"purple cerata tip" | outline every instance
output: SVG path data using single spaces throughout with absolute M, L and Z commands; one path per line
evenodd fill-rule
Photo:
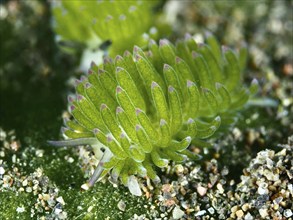
M 135 112 L 136 110 L 136 115 L 138 115 L 143 111 L 141 109 L 137 108 L 136 108 Z
M 107 105 L 103 103 L 103 105 L 102 103 L 100 109 L 103 110 L 107 108 Z
M 156 82 L 153 81 L 151 85 L 151 87 L 152 89 L 159 86 Z
M 167 70 L 171 69 L 171 66 L 167 64 L 164 64 L 163 69 L 165 70 Z
M 116 93 L 121 93 L 123 91 L 122 87 L 118 86 L 116 88 Z
M 123 60 L 123 57 L 119 55 L 118 54 L 115 58 L 115 62 Z
M 75 106 L 73 105 L 70 106 L 70 111 L 71 111 L 75 110 Z
M 119 105 L 116 109 L 116 113 L 118 114 L 124 111 Z
M 116 73 L 118 73 L 124 70 L 124 68 L 118 66 L 117 68 L 116 66 Z
M 174 92 L 175 88 L 173 86 L 169 86 L 168 89 L 169 92 Z

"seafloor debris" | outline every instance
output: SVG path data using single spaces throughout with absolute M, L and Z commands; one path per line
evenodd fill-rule
M 40 219 L 46 219 L 46 215 L 50 213 L 54 218 L 59 219 L 67 219 L 67 213 L 63 209 L 65 203 L 62 196 L 58 196 L 59 189 L 53 184 L 50 182 L 48 177 L 44 175 L 42 169 L 39 168 L 32 173 L 28 175 L 22 175 L 18 168 L 14 167 L 12 170 L 8 170 L 4 175 L 0 175 L 0 191 L 4 192 L 7 191 L 12 191 L 17 194 L 22 193 L 27 193 L 35 195 L 36 199 L 33 203 L 29 210 L 25 210 L 28 208 L 26 204 L 22 204 L 26 206 L 17 207 L 16 211 L 19 213 L 24 212 L 30 212 L 30 217 L 33 218 L 37 216 L 41 216 Z M 40 214 L 43 213 L 43 216 Z
M 0 127 L 0 142 L 4 143 L 3 144 L 3 147 L 8 150 L 15 151 L 15 152 L 18 151 L 21 146 L 20 141 L 16 139 L 15 130 L 11 130 L 7 132 L 5 131 Z M 0 151 L 0 156 L 4 157 L 5 154 L 3 150 Z
M 154 199 L 158 207 L 159 212 L 153 211 L 151 215 L 163 219 L 243 219 L 247 220 L 254 219 L 293 219 L 293 183 L 293 159 L 292 155 L 293 147 L 292 143 L 293 137 L 290 137 L 288 145 L 282 145 L 282 149 L 278 152 L 271 150 L 264 150 L 259 152 L 256 157 L 252 160 L 247 168 L 243 170 L 240 183 L 236 184 L 234 179 L 229 180 L 227 176 L 229 172 L 228 167 L 221 167 L 215 159 L 205 162 L 205 166 L 201 166 L 190 161 L 183 165 L 177 165 L 168 167 L 160 189 L 154 197 Z M 174 174 L 176 178 L 171 179 L 169 174 Z
M 30 218 L 47 219 L 50 213 L 51 219 L 67 219 L 67 212 L 63 210 L 65 203 L 63 199 L 59 194 L 59 189 L 44 173 L 42 168 L 35 168 L 34 172 L 27 174 L 22 168 L 30 165 L 19 158 L 16 153 L 20 146 L 20 142 L 16 138 L 15 132 L 11 131 L 7 132 L 0 128 L 0 143 L 3 142 L 0 146 L 0 193 L 6 193 L 13 192 L 17 197 L 32 197 L 34 201 L 29 201 L 30 204 L 24 203 L 10 211 L 16 212 L 25 219 L 22 213 L 30 213 L 25 216 L 30 216 Z M 35 151 L 36 153 L 36 157 L 43 157 L 43 151 L 39 149 Z M 13 166 L 10 165 L 10 160 L 5 159 L 7 154 L 12 153 L 11 159 Z M 26 194 L 26 196 L 21 195 Z
M 293 145 L 286 145 L 287 147 L 276 153 L 272 150 L 265 150 L 258 153 L 257 157 L 250 162 L 249 167 L 244 170 L 244 175 L 241 176 L 241 181 L 237 186 L 235 194 L 239 197 L 237 200 L 241 207 L 243 203 L 248 205 L 243 211 L 245 215 L 251 215 L 258 219 L 260 218 L 265 219 L 279 219 L 293 217 L 292 209 L 293 209 L 293 167 L 293 159 L 292 155 Z M 231 217 L 235 217 L 235 213 L 231 212 Z

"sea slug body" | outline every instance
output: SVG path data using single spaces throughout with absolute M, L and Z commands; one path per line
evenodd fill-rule
M 249 89 L 244 88 L 242 84 L 242 72 L 245 65 L 245 48 L 241 48 L 238 54 L 227 48 L 222 49 L 212 35 L 207 35 L 206 44 L 197 44 L 191 36 L 187 35 L 185 39 L 177 42 L 175 46 L 166 39 L 160 40 L 159 45 L 154 41 L 150 41 L 148 50 L 144 51 L 140 48 L 135 46 L 132 54 L 126 50 L 123 56 L 118 55 L 115 59 L 105 58 L 103 65 L 99 66 L 92 64 L 87 76 L 76 82 L 76 95 L 68 97 L 70 113 L 73 117 L 65 122 L 65 128 L 63 132 L 67 139 L 63 141 L 48 141 L 52 145 L 65 146 L 91 145 L 95 153 L 104 148 L 103 155 L 92 177 L 88 183 L 89 187 L 109 172 L 113 181 L 121 180 L 123 184 L 129 187 L 131 193 L 135 195 L 141 195 L 136 176 L 147 176 L 156 182 L 160 180 L 155 171 L 155 167 L 161 168 L 167 166 L 169 161 L 182 162 L 188 157 L 195 159 L 200 157 L 187 149 L 191 143 L 212 136 L 220 125 L 225 126 L 230 125 L 234 120 L 236 110 L 242 107 L 255 92 L 257 87 L 257 81 L 253 81 Z

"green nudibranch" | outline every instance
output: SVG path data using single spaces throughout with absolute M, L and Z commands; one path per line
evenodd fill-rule
M 153 39 L 149 43 L 148 50 L 144 51 L 135 45 L 132 54 L 126 50 L 123 56 L 117 55 L 114 61 L 108 57 L 104 58 L 103 65 L 98 66 L 93 63 L 86 76 L 76 81 L 76 96 L 68 98 L 69 102 L 69 110 L 74 119 L 65 122 L 66 128 L 62 131 L 68 139 L 63 141 L 48 141 L 52 145 L 63 146 L 91 145 L 95 153 L 99 152 L 103 147 L 104 151 L 96 170 L 88 183 L 89 187 L 109 172 L 113 181 L 121 180 L 128 187 L 133 195 L 142 195 L 136 176 L 148 177 L 156 182 L 160 180 L 155 171 L 155 167 L 166 167 L 169 161 L 182 162 L 188 157 L 195 159 L 200 157 L 187 149 L 191 142 L 210 137 L 221 125 L 231 125 L 231 120 L 237 109 L 241 108 L 256 91 L 258 82 L 254 79 L 249 89 L 244 88 L 242 82 L 242 71 L 245 65 L 246 55 L 246 48 L 241 48 L 238 54 L 226 47 L 222 49 L 214 37 L 210 35 L 206 37 L 206 44 L 197 44 L 191 36 L 187 35 L 185 39 L 177 42 L 175 46 L 166 39 L 160 40 L 159 45 Z
M 154 12 L 155 7 L 161 2 L 157 0 L 147 1 L 135 0 L 129 1 L 113 0 L 100 1 L 102 0 L 90 1 L 79 1 L 57 0 L 52 0 L 51 2 L 53 18 L 53 28 L 57 35 L 57 40 L 68 46 L 63 48 L 65 48 L 69 51 L 76 47 L 84 47 L 94 50 L 105 41 L 109 40 L 113 43 L 108 52 L 111 54 L 123 53 L 125 49 L 130 47 L 135 44 L 140 45 L 144 45 L 149 37 L 156 38 L 159 33 L 155 24 L 161 24 L 157 20 L 159 14 Z

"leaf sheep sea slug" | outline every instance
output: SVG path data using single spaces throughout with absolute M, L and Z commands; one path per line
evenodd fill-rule
M 144 51 L 135 45 L 132 53 L 126 51 L 123 56 L 117 55 L 114 61 L 106 56 L 103 65 L 97 66 L 93 63 L 87 75 L 76 81 L 76 95 L 68 97 L 69 105 L 69 110 L 73 118 L 65 122 L 63 132 L 67 139 L 63 141 L 48 141 L 52 145 L 63 146 L 91 145 L 97 156 L 103 148 L 103 155 L 93 175 L 87 184 L 91 186 L 99 179 L 109 172 L 113 181 L 121 180 L 124 185 L 128 186 L 132 194 L 141 195 L 136 176 L 149 177 L 155 182 L 160 180 L 155 171 L 155 167 L 164 168 L 170 161 L 181 162 L 187 157 L 198 158 L 198 156 L 188 150 L 188 146 L 194 141 L 210 137 L 221 125 L 229 125 L 237 109 L 242 107 L 256 90 L 258 86 L 254 79 L 249 89 L 244 88 L 241 75 L 245 62 L 246 52 L 245 48 L 241 48 L 238 54 L 227 48 L 221 49 L 215 38 L 209 34 L 206 40 L 206 44 L 197 44 L 191 36 L 187 36 L 184 40 L 178 41 L 175 46 L 166 39 L 160 40 L 159 45 L 152 39 L 149 43 L 148 50 Z
M 52 0 L 53 28 L 57 35 L 59 40 L 63 42 L 70 42 L 69 47 L 73 45 L 72 42 L 80 44 L 92 49 L 97 49 L 97 45 L 99 45 L 105 41 L 111 40 L 113 44 L 110 48 L 109 54 L 123 53 L 125 49 L 130 47 L 130 45 L 144 45 L 147 41 L 148 36 L 155 38 L 158 34 L 154 24 L 160 24 L 160 22 L 155 22 L 157 17 L 159 16 L 154 9 L 160 2 L 157 0 L 147 1 L 135 0 L 129 1 L 111 0 L 79 1 L 57 0 Z

